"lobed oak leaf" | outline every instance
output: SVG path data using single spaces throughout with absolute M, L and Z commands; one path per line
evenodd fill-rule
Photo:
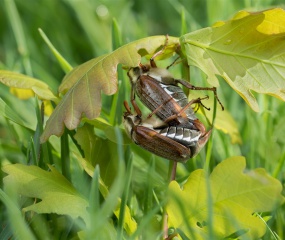
M 74 219 L 80 217 L 87 223 L 89 222 L 87 208 L 89 204 L 87 200 L 77 192 L 77 191 L 54 167 L 50 166 L 50 172 L 45 171 L 36 166 L 28 166 L 20 164 L 9 164 L 11 165 L 6 165 L 1 169 L 9 175 L 4 178 L 5 186 L 9 185 L 16 189 L 17 193 L 24 196 L 40 199 L 40 201 L 23 209 L 25 211 L 34 211 L 38 213 L 54 213 L 62 215 L 68 215 Z
M 117 68 L 118 64 L 130 67 L 135 67 L 140 63 L 141 57 L 154 52 L 165 43 L 165 36 L 153 36 L 129 43 L 119 48 L 110 54 L 104 55 L 89 61 L 73 69 L 64 79 L 59 89 L 59 92 L 63 93 L 67 92 L 62 100 L 58 105 L 47 122 L 45 130 L 41 137 L 41 142 L 45 142 L 51 135 L 61 136 L 64 130 L 64 126 L 71 130 L 76 128 L 83 116 L 89 119 L 92 119 L 98 117 L 101 111 L 101 91 L 105 94 L 109 95 L 114 94 L 117 90 Z M 168 48 L 173 49 L 173 53 L 179 43 L 178 38 L 172 37 L 168 37 Z
M 189 177 L 181 189 L 176 181 L 170 182 L 169 189 L 170 194 L 167 206 L 167 210 L 169 222 L 169 227 L 174 227 L 183 231 L 187 236 L 197 240 L 202 239 L 207 239 L 209 236 L 209 225 L 212 224 L 214 234 L 217 239 L 223 239 L 235 233 L 240 233 L 239 239 L 257 239 L 261 237 L 265 234 L 266 227 L 262 219 L 253 214 L 257 212 L 267 212 L 272 211 L 279 205 L 284 202 L 284 198 L 281 194 L 282 186 L 280 182 L 266 173 L 264 169 L 257 169 L 249 171 L 245 171 L 245 158 L 241 157 L 232 157 L 225 160 L 214 169 L 207 182 L 205 170 L 195 170 Z M 209 196 L 207 189 L 207 183 L 211 193 Z M 211 224 L 209 221 L 210 217 L 212 220 Z
M 247 103 L 254 111 L 259 111 L 259 107 L 255 98 L 253 92 L 261 93 L 271 95 L 285 101 L 285 34 L 284 30 L 285 12 L 283 9 L 278 8 L 255 13 L 251 13 L 243 11 L 237 14 L 233 19 L 226 22 L 220 22 L 213 27 L 205 28 L 185 35 L 180 38 L 181 45 L 184 49 L 187 59 L 189 65 L 193 65 L 199 67 L 208 77 L 208 82 L 214 86 L 218 86 L 218 82 L 217 75 L 223 77 L 227 82 Z

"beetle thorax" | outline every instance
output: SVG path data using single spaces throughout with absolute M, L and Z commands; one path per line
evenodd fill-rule
M 162 83 L 168 84 L 172 84 L 176 85 L 174 79 L 174 78 L 170 72 L 166 69 L 160 68 L 150 68 L 148 72 L 144 73 L 144 74 L 149 76 Z

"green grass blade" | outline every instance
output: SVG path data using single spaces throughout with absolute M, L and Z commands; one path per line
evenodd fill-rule
M 10 197 L 1 189 L 0 190 L 0 200 L 3 202 L 7 209 L 9 220 L 10 225 L 13 231 L 13 234 L 16 239 L 25 239 L 34 240 L 36 239 L 28 227 L 24 220 L 22 216 L 22 214 L 18 207 L 18 206 L 15 205 L 14 200 Z
M 43 31 L 43 30 L 39 28 L 40 29 L 38 29 L 41 36 L 50 49 L 52 53 L 53 53 L 61 67 L 64 72 L 67 73 L 71 71 L 73 67 L 69 64 L 65 58 L 60 54 L 51 42 Z
M 27 74 L 31 76 L 33 75 L 32 72 L 31 64 L 29 56 L 29 51 L 27 46 L 26 39 L 21 21 L 20 17 L 15 4 L 14 0 L 5 0 L 5 6 L 12 28 L 18 47 L 18 50 L 22 58 L 24 68 Z
M 119 81 L 119 91 L 117 91 L 114 95 L 112 100 L 112 104 L 110 114 L 110 121 L 111 125 L 113 125 L 120 124 L 122 120 L 122 115 L 123 107 L 122 109 L 123 104 L 122 104 L 124 100 L 125 100 L 123 96 L 124 96 L 125 82 L 127 81 L 122 81 L 123 79 L 123 71 L 121 67 L 118 67 L 118 71 L 117 72 Z M 116 19 L 113 19 L 112 30 L 112 40 L 113 50 L 118 49 L 122 44 L 122 38 L 120 29 Z
M 100 207 L 99 187 L 100 169 L 98 164 L 95 169 L 94 174 L 92 180 L 90 192 L 89 203 L 90 201 L 90 209 L 91 213 L 98 211 L 98 210 Z
M 119 240 L 123 239 L 123 232 L 125 211 L 129 194 L 130 185 L 132 176 L 133 164 L 133 159 L 132 155 L 131 155 L 127 165 L 126 174 L 125 185 L 124 183 L 125 188 L 124 192 L 122 196 L 120 208 L 120 212 L 118 226 L 118 231 L 117 239 Z
M 30 130 L 33 130 L 34 127 L 32 126 L 30 126 L 22 120 L 16 112 L 9 106 L 5 103 L 1 97 L 0 99 L 0 114 L 5 118 L 17 124 Z

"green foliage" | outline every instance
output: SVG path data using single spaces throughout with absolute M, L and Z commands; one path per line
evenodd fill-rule
M 0 196 L 0 239 L 161 239 L 165 232 L 164 216 L 166 208 L 169 215 L 169 233 L 173 239 L 204 238 L 250 239 L 254 237 L 264 239 L 283 239 L 285 222 L 280 182 L 284 182 L 285 143 L 284 102 L 265 95 L 270 94 L 283 100 L 284 81 L 282 74 L 272 75 L 278 72 L 282 73 L 284 60 L 276 58 L 283 34 L 282 22 L 285 14 L 280 9 L 252 14 L 243 11 L 232 20 L 207 28 L 218 20 L 230 19 L 235 12 L 245 8 L 257 11 L 274 6 L 282 1 L 217 1 L 156 1 L 147 4 L 143 1 L 88 1 L 33 1 L 7 0 L 0 2 L 0 79 L 4 84 L 0 85 Z M 135 66 L 141 61 L 141 55 L 148 59 L 165 41 L 164 35 L 178 36 L 186 33 L 181 39 L 183 53 L 189 63 L 202 69 L 212 84 L 217 84 L 218 74 L 229 82 L 219 81 L 218 95 L 228 111 L 222 112 L 217 107 L 214 127 L 223 131 L 213 131 L 210 147 L 203 149 L 197 157 L 177 166 L 177 180 L 170 184 L 167 196 L 168 175 L 167 171 L 169 162 L 145 151 L 131 143 L 120 124 L 123 112 L 123 100 L 129 100 L 130 88 L 126 73 L 120 65 Z M 205 75 L 195 67 L 190 72 L 178 64 L 170 69 L 174 76 L 186 78 L 197 86 L 208 85 Z M 43 116 L 42 100 L 50 100 L 56 108 L 49 120 L 41 140 L 46 142 L 42 144 L 40 139 L 47 116 Z M 239 88 L 247 92 L 266 93 L 255 96 L 261 113 L 253 113 L 238 94 L 256 107 L 255 99 L 248 100 Z M 249 49 L 251 61 L 242 59 L 237 64 L 231 57 L 241 49 L 240 44 L 245 44 Z M 254 22 L 245 26 L 250 31 L 234 45 L 225 37 L 238 37 L 238 31 L 246 19 Z M 175 49 L 171 47 L 158 66 L 168 66 L 172 60 L 166 59 L 172 55 Z M 257 49 L 262 53 L 254 58 L 253 52 L 254 46 L 254 35 L 263 48 Z M 240 85 L 236 85 L 234 76 L 247 71 L 252 75 L 246 79 L 241 76 Z M 212 111 L 206 113 L 206 120 L 199 112 L 199 118 L 206 122 L 214 116 Z M 266 39 L 273 42 L 275 36 L 275 46 L 262 45 Z M 176 44 L 180 38 L 170 37 L 170 43 Z M 245 67 L 237 73 L 236 67 L 242 62 Z M 257 79 L 263 84 L 260 88 L 251 81 Z M 237 155 L 244 155 L 247 160 L 247 170 L 245 170 L 245 160 Z M 218 56 L 211 53 L 216 49 L 223 53 Z M 213 171 L 208 178 L 205 173 L 208 168 Z M 232 31 L 230 26 L 238 23 L 237 28 Z M 210 100 L 206 105 L 212 106 L 214 101 Z M 61 140 L 51 134 L 62 135 Z M 114 96 L 105 96 L 118 90 Z M 217 36 L 215 43 L 209 38 Z M 37 98 L 25 99 L 35 94 Z M 73 130 L 64 130 L 64 125 Z M 145 38 L 151 35 L 159 36 Z M 46 107 L 50 104 L 44 101 Z
M 284 56 L 284 31 L 282 23 L 284 22 L 285 14 L 283 9 L 273 9 L 267 11 L 251 14 L 247 12 L 239 12 L 232 20 L 225 22 L 220 22 L 213 27 L 205 28 L 181 37 L 181 41 L 182 45 L 185 49 L 189 66 L 190 64 L 198 67 L 207 74 L 209 83 L 217 87 L 218 83 L 217 75 L 222 76 L 234 90 L 238 92 L 244 99 L 255 111 L 259 110 L 256 100 L 251 91 L 272 95 L 285 101 Z
M 50 166 L 51 172 L 47 172 L 38 167 L 15 164 L 16 165 L 7 165 L 1 169 L 9 175 L 4 180 L 5 186 L 9 188 L 13 188 L 18 194 L 29 197 L 41 199 L 41 201 L 28 206 L 23 209 L 25 211 L 33 211 L 37 213 L 49 213 L 66 214 L 73 218 L 81 217 L 86 224 L 88 222 L 87 211 L 88 202 L 74 188 L 56 169 Z
M 264 169 L 257 169 L 250 171 L 245 171 L 245 159 L 241 157 L 233 157 L 225 160 L 216 167 L 208 178 L 204 170 L 197 170 L 191 173 L 187 180 L 183 185 L 182 190 L 176 181 L 171 182 L 169 186 L 170 198 L 167 208 L 169 222 L 169 226 L 181 229 L 190 239 L 209 239 L 209 225 L 215 226 L 213 228 L 215 239 L 223 239 L 237 232 L 242 232 L 237 237 L 240 239 L 258 239 L 264 235 L 266 228 L 261 218 L 252 214 L 256 212 L 268 212 L 274 210 L 274 208 L 284 202 L 285 198 L 280 194 L 282 189 L 280 182 L 268 175 Z M 212 216 L 211 222 L 208 222 L 210 213 Z M 209 184 L 210 194 L 207 191 L 207 184 Z M 212 205 L 209 205 L 209 198 L 211 198 Z
M 58 100 L 57 97 L 54 95 L 47 84 L 37 79 L 21 74 L 13 72 L 2 70 L 0 70 L 0 82 L 10 87 L 20 89 L 18 95 L 19 98 L 24 98 L 25 93 L 20 91 L 25 89 L 30 90 L 41 99 L 44 100 L 51 100 L 56 102 L 57 104 Z M 27 96 L 30 97 L 32 96 Z

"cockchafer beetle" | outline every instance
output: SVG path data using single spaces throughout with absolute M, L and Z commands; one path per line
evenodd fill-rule
M 164 127 L 164 122 L 157 124 L 153 122 L 154 118 L 142 120 L 141 116 L 132 114 L 127 102 L 123 102 L 127 111 L 124 114 L 124 124 L 126 131 L 129 136 L 136 144 L 145 149 L 157 155 L 176 162 L 186 162 L 190 158 L 195 157 L 207 142 L 210 136 L 212 130 L 206 131 L 201 132 L 201 131 L 178 126 L 172 126 Z
M 199 129 L 199 125 L 195 125 L 195 120 L 197 119 L 191 105 L 195 103 L 198 103 L 207 109 L 202 103 L 201 100 L 206 98 L 193 99 L 189 103 L 187 97 L 183 91 L 177 84 L 180 84 L 191 90 L 208 90 L 213 91 L 216 98 L 224 110 L 224 108 L 217 96 L 215 87 L 210 88 L 208 87 L 195 87 L 185 80 L 179 79 L 175 79 L 167 69 L 159 68 L 156 65 L 154 58 L 161 54 L 164 50 L 167 44 L 168 36 L 166 36 L 166 42 L 162 50 L 153 55 L 153 56 L 150 60 L 150 64 L 145 65 L 141 64 L 138 67 L 130 68 L 128 74 L 131 84 L 131 102 L 137 114 L 141 116 L 141 112 L 135 101 L 135 94 L 139 97 L 142 103 L 148 107 L 152 111 L 149 117 L 155 114 L 163 121 L 170 126 L 176 126 L 185 127 L 191 129 Z
M 135 95 L 137 95 L 144 104 L 152 111 L 149 117 L 150 117 L 154 114 L 156 115 L 169 126 L 178 126 L 203 131 L 203 130 L 198 122 L 194 112 L 190 105 L 197 103 L 202 104 L 201 100 L 208 98 L 209 97 L 194 99 L 189 102 L 188 101 L 187 97 L 181 88 L 177 86 L 177 82 L 182 82 L 183 80 L 174 79 L 167 69 L 157 68 L 153 68 L 147 65 L 141 65 L 140 67 L 136 67 L 129 70 L 128 75 L 131 81 L 132 86 L 131 93 L 131 102 L 137 114 L 141 116 L 141 112 L 135 101 Z

